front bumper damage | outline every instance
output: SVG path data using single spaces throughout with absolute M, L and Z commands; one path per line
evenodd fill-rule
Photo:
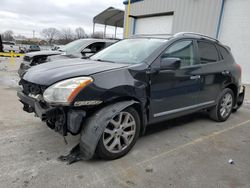
M 128 101 L 124 101 L 118 102 L 114 105 L 109 105 L 105 107 L 102 108 L 94 113 L 91 117 L 87 118 L 84 126 L 81 132 L 80 143 L 75 146 L 70 152 L 68 155 L 59 157 L 59 160 L 64 161 L 65 161 L 69 164 L 82 160 L 88 160 L 92 158 L 93 158 L 97 145 L 103 133 L 105 128 L 111 119 L 124 109 L 138 102 L 131 100 Z
M 81 132 L 80 143 L 73 148 L 68 155 L 59 157 L 59 160 L 65 161 L 69 164 L 82 160 L 87 160 L 91 159 L 94 155 L 98 142 L 103 132 L 109 121 L 121 111 L 137 102 L 132 100 L 128 101 L 117 102 L 115 105 L 111 105 L 104 107 L 96 112 L 90 117 L 86 118 L 86 113 L 84 110 L 76 109 L 65 109 L 57 107 L 53 107 L 47 106 L 40 101 L 25 94 L 19 91 L 17 94 L 24 106 L 23 107 L 24 111 L 31 113 L 35 113 L 41 120 L 46 122 L 49 127 L 54 129 L 58 132 L 65 136 L 67 135 L 67 131 L 74 135 Z M 84 123 L 83 127 L 80 126 Z
M 48 126 L 58 132 L 64 136 L 66 136 L 69 131 L 72 135 L 80 134 L 81 126 L 83 121 L 86 116 L 86 112 L 84 110 L 78 109 L 68 109 L 65 107 L 53 107 L 46 105 L 46 103 L 26 95 L 22 92 L 21 91 L 17 92 L 17 94 L 18 98 L 19 96 L 20 101 L 23 105 L 23 110 L 29 113 L 35 113 L 42 121 L 46 122 Z

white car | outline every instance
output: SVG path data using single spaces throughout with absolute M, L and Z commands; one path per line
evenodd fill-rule
M 20 53 L 20 47 L 15 44 L 15 42 L 9 41 L 3 41 L 3 51 L 5 52 L 9 52 L 14 51 L 12 52 Z

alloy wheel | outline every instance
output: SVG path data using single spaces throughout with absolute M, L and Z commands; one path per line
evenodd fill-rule
M 233 95 L 232 97 L 231 93 L 226 93 L 223 97 L 221 101 L 220 108 L 220 115 L 224 118 L 228 116 L 231 112 L 233 104 Z
M 119 153 L 121 152 L 129 146 L 132 142 L 135 136 L 136 132 L 136 122 L 133 116 L 128 112 L 121 112 L 118 114 L 113 118 L 112 118 L 107 126 L 104 131 L 103 138 L 104 147 L 110 152 L 113 153 Z

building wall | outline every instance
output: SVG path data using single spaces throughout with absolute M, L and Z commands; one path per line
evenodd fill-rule
M 242 68 L 242 79 L 243 83 L 250 84 L 250 0 L 226 0 L 223 14 L 222 19 L 219 37 L 219 40 L 224 44 L 230 47 L 236 61 L 236 62 L 240 64 Z
M 175 33 L 185 31 L 189 31 L 202 33 L 211 36 L 215 37 L 216 35 L 217 26 L 220 14 L 221 6 L 221 0 L 144 0 L 131 4 L 131 11 L 130 16 L 141 16 L 151 14 L 165 13 L 174 11 L 173 26 L 172 33 Z M 134 34 L 133 33 L 133 23 L 134 19 L 131 17 L 130 26 L 130 35 Z M 126 7 L 126 13 L 127 11 L 127 5 Z

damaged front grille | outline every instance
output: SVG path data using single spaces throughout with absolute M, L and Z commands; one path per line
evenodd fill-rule
M 42 95 L 44 91 L 46 88 L 46 86 L 43 86 L 29 82 L 22 79 L 21 79 L 19 83 L 19 85 L 21 85 L 23 89 L 23 93 L 25 93 L 27 95 Z

